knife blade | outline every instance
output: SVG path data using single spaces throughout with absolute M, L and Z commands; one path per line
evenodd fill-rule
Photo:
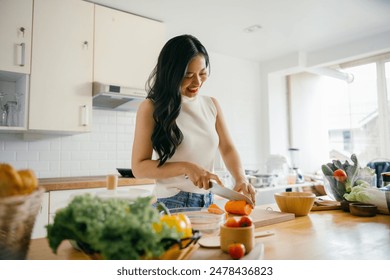
M 230 189 L 222 186 L 214 182 L 211 182 L 211 186 L 209 189 L 210 191 L 216 195 L 220 196 L 229 200 L 245 200 L 246 202 L 254 207 L 255 206 L 251 199 L 245 195 Z

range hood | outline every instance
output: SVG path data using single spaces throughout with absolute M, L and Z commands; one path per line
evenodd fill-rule
M 127 111 L 136 111 L 140 103 L 145 99 L 146 95 L 145 90 L 127 87 L 121 87 L 123 86 L 105 84 L 97 82 L 93 82 L 93 108 L 96 109 L 112 110 Z

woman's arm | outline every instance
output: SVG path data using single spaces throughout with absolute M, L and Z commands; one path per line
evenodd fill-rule
M 152 160 L 153 148 L 151 138 L 155 124 L 153 117 L 154 106 L 151 100 L 147 99 L 140 104 L 137 112 L 136 121 L 134 140 L 132 152 L 132 170 L 135 177 L 140 178 L 161 179 L 179 176 L 187 176 L 197 187 L 208 189 L 210 179 L 215 179 L 219 184 L 221 182 L 218 176 L 209 172 L 198 165 L 190 162 L 166 162 L 163 166 L 158 167 L 159 160 Z
M 243 169 L 239 155 L 234 145 L 229 133 L 223 116 L 221 107 L 215 98 L 212 99 L 217 109 L 217 114 L 216 127 L 220 142 L 219 146 L 219 150 L 226 167 L 234 179 L 235 183 L 234 190 L 241 191 L 250 197 L 254 203 L 256 193 L 254 188 L 248 181 L 245 176 L 245 173 Z

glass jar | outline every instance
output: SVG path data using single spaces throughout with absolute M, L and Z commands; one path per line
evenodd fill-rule
M 4 102 L 5 104 L 5 94 L 2 92 L 0 92 L 0 126 L 6 126 L 7 124 L 7 112 Z
M 6 121 L 6 125 L 9 126 L 18 126 L 18 113 L 17 102 L 15 101 L 8 101 L 6 105 L 5 105 L 7 113 Z

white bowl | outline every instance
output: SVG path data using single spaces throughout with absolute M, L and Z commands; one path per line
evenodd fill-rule
M 194 230 L 198 230 L 204 235 L 215 235 L 219 234 L 220 229 L 220 225 L 222 225 L 225 221 L 225 214 L 220 214 L 208 213 L 207 208 L 195 207 L 174 208 L 169 210 L 171 214 L 179 213 L 187 215 L 191 222 L 192 227 Z

